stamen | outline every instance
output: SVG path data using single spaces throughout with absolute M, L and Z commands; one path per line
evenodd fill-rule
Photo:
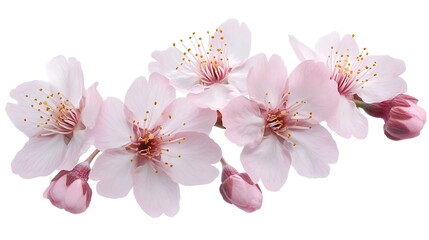
M 183 40 L 180 40 L 181 46 L 184 47 L 180 50 L 174 42 L 173 46 L 184 54 L 179 64 L 175 69 L 180 72 L 186 75 L 191 75 L 191 73 L 196 73 L 200 78 L 200 84 L 206 86 L 207 86 L 224 81 L 231 70 L 229 66 L 229 59 L 227 56 L 227 44 L 216 44 L 218 45 L 214 51 L 214 44 L 217 39 L 217 43 L 223 43 L 225 37 L 220 33 L 224 32 L 220 29 L 217 29 L 216 33 L 212 36 L 208 30 L 207 35 L 209 42 L 208 49 L 202 41 L 202 37 L 197 38 L 194 31 L 188 38 L 192 46 L 191 48 L 185 44 Z

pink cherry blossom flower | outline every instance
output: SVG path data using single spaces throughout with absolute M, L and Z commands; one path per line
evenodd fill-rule
M 71 171 L 63 170 L 58 173 L 52 180 L 49 186 L 43 194 L 45 198 L 48 198 L 53 205 L 61 209 L 63 209 L 71 213 L 76 214 L 84 212 L 88 207 L 91 201 L 92 191 L 88 183 L 87 183 L 90 170 L 91 170 L 88 162 L 86 161 L 81 163 L 74 167 Z
M 247 92 L 246 81 L 247 74 L 249 69 L 252 65 L 252 59 L 247 60 L 250 54 L 251 38 L 251 33 L 245 23 L 240 24 L 236 19 L 230 19 L 221 25 L 213 32 L 207 31 L 208 40 L 198 36 L 195 32 L 190 36 L 169 48 L 163 51 L 156 51 L 151 55 L 157 62 L 152 62 L 149 66 L 150 72 L 158 72 L 168 77 L 172 85 L 179 90 L 189 93 L 188 97 L 201 107 L 208 107 L 214 110 L 219 110 L 223 108 L 229 100 L 243 93 Z
M 262 192 L 258 185 L 258 184 L 253 183 L 247 173 L 238 173 L 236 169 L 231 166 L 222 159 L 221 161 L 223 166 L 222 177 L 222 183 L 220 187 L 220 192 L 222 196 L 225 201 L 236 206 L 244 211 L 249 212 L 253 212 L 261 208 L 263 199 Z
M 387 56 L 381 56 L 369 55 L 365 48 L 360 52 L 353 35 L 345 35 L 341 40 L 338 33 L 334 32 L 321 38 L 317 43 L 314 51 L 309 48 L 292 36 L 290 36 L 290 42 L 296 54 L 301 61 L 308 60 L 315 60 L 323 62 L 330 68 L 331 72 L 329 78 L 336 83 L 340 98 L 337 110 L 327 121 L 329 127 L 342 137 L 354 137 L 362 139 L 366 137 L 368 132 L 368 123 L 366 118 L 359 110 L 356 106 L 354 99 L 355 95 L 359 96 L 364 102 L 371 103 L 379 102 L 390 99 L 399 94 L 405 92 L 407 87 L 405 81 L 398 76 L 405 71 L 405 65 L 403 61 Z
M 287 178 L 290 165 L 294 167 L 299 174 L 308 177 L 326 177 L 330 172 L 329 164 L 337 162 L 338 152 L 336 144 L 329 132 L 318 123 L 331 115 L 336 108 L 338 95 L 334 81 L 325 81 L 329 74 L 328 69 L 321 63 L 310 61 L 303 62 L 288 76 L 283 62 L 279 56 L 273 55 L 268 62 L 265 56 L 258 58 L 258 63 L 249 74 L 248 81 L 248 87 L 250 100 L 242 96 L 233 99 L 223 110 L 223 119 L 226 130 L 225 134 L 228 139 L 244 148 L 241 154 L 241 161 L 245 170 L 256 184 L 261 179 L 263 184 L 268 190 L 277 191 L 283 186 Z
M 77 162 L 79 158 L 89 147 L 92 143 L 91 131 L 95 126 L 98 113 L 102 100 L 96 88 L 98 83 L 93 84 L 89 89 L 85 90 L 83 76 L 80 64 L 76 59 L 72 58 L 67 59 L 61 55 L 52 59 L 47 67 L 49 82 L 39 81 L 26 82 L 11 91 L 11 95 L 18 103 L 7 103 L 6 111 L 15 126 L 30 138 L 26 145 L 16 155 L 12 163 L 12 171 L 24 178 L 30 178 L 49 175 L 56 169 L 71 169 Z
M 385 136 L 393 140 L 402 140 L 417 137 L 423 128 L 426 121 L 426 111 L 417 105 L 418 100 L 411 96 L 404 94 L 399 94 L 399 95 L 390 100 L 385 101 L 378 103 L 367 104 L 363 102 L 358 102 L 361 107 L 370 115 L 379 118 L 383 118 L 385 122 L 384 127 Z
M 107 98 L 104 103 L 100 112 L 99 122 L 95 134 L 95 146 L 103 152 L 94 164 L 90 177 L 95 180 L 99 180 L 97 190 L 100 195 L 112 198 L 125 197 L 132 188 L 138 203 L 145 213 L 153 217 L 157 217 L 164 213 L 168 216 L 173 216 L 178 212 L 180 196 L 178 184 L 187 185 L 206 184 L 212 182 L 218 174 L 218 170 L 212 165 L 221 159 L 221 151 L 219 146 L 212 140 L 208 136 L 217 117 L 215 112 L 209 109 L 198 108 L 186 99 L 175 99 L 175 89 L 169 85 L 168 79 L 157 73 L 153 73 L 149 78 L 148 83 L 144 77 L 137 78 L 127 92 L 124 105 L 120 100 L 113 98 Z

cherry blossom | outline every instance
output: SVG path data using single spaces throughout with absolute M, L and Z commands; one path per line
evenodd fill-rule
M 219 190 L 222 196 L 225 201 L 236 206 L 244 211 L 249 212 L 253 212 L 261 208 L 263 199 L 262 192 L 258 185 L 258 184 L 253 183 L 247 173 L 238 173 L 238 171 L 222 159 L 221 161 L 223 166 L 222 175 L 222 183 Z
M 220 25 L 214 32 L 207 31 L 207 39 L 202 37 L 194 32 L 187 38 L 181 40 L 177 43 L 173 43 L 173 46 L 163 51 L 156 51 L 151 55 L 157 62 L 152 62 L 149 66 L 150 72 L 158 72 L 168 77 L 172 85 L 179 90 L 189 93 L 188 98 L 192 99 L 199 107 L 208 107 L 214 110 L 220 110 L 227 104 L 230 99 L 247 92 L 246 81 L 247 74 L 253 63 L 252 58 L 248 59 L 250 53 L 251 39 L 251 34 L 246 24 L 240 24 L 236 19 L 231 19 Z
M 412 138 L 419 136 L 420 132 L 423 128 L 426 121 L 426 112 L 421 107 L 417 105 L 418 101 L 416 98 L 405 94 L 400 94 L 392 99 L 378 103 L 368 104 L 363 102 L 357 101 L 358 106 L 362 107 L 369 115 L 380 118 L 383 118 L 385 122 L 384 129 L 385 135 L 392 140 L 400 140 Z
M 89 89 L 85 90 L 83 74 L 80 63 L 74 58 L 67 59 L 61 55 L 52 59 L 47 67 L 49 82 L 35 80 L 21 84 L 15 89 L 11 91 L 11 96 L 18 103 L 7 103 L 6 111 L 14 125 L 21 131 L 29 137 L 28 141 L 16 155 L 12 163 L 12 171 L 24 178 L 31 178 L 48 175 L 56 169 L 71 169 L 77 162 L 81 154 L 85 152 L 92 143 L 93 139 L 91 132 L 95 125 L 102 99 L 96 89 L 97 83 L 93 84 Z
M 296 54 L 301 61 L 308 60 L 316 60 L 325 63 L 331 71 L 329 78 L 336 83 L 340 98 L 337 110 L 331 117 L 327 119 L 328 126 L 342 137 L 349 137 L 353 136 L 361 139 L 366 137 L 368 132 L 368 123 L 366 117 L 359 111 L 354 101 L 356 95 L 365 102 L 370 103 L 379 102 L 390 99 L 399 94 L 405 92 L 407 87 L 405 82 L 400 76 L 405 70 L 405 65 L 403 61 L 387 56 L 370 55 L 365 47 L 360 51 L 353 35 L 346 35 L 341 38 L 338 33 L 334 32 L 321 38 L 317 43 L 314 51 L 303 44 L 294 37 L 290 35 L 290 42 Z
M 87 183 L 90 170 L 89 163 L 87 162 L 83 162 L 74 167 L 71 171 L 63 170 L 58 173 L 52 180 L 49 186 L 45 191 L 43 195 L 50 200 L 53 205 L 61 209 L 63 209 L 71 213 L 77 214 L 86 211 L 90 203 L 92 195 L 92 191 L 88 183 Z
M 233 99 L 222 111 L 226 137 L 233 142 L 244 147 L 241 156 L 241 161 L 245 170 L 256 184 L 261 178 L 263 184 L 268 190 L 277 191 L 285 184 L 291 164 L 298 173 L 307 177 L 326 177 L 330 172 L 329 164 L 337 162 L 338 152 L 336 144 L 330 134 L 319 122 L 329 117 L 336 108 L 338 93 L 334 82 L 325 80 L 329 75 L 328 69 L 321 63 L 306 61 L 300 64 L 291 74 L 288 78 L 286 69 L 283 62 L 279 56 L 273 55 L 268 62 L 265 56 L 258 57 L 258 63 L 249 74 L 248 81 L 249 99 L 242 96 Z
M 138 203 L 145 213 L 156 218 L 162 214 L 173 216 L 178 212 L 180 196 L 178 184 L 189 185 L 206 184 L 212 182 L 218 175 L 218 171 L 212 164 L 219 162 L 221 158 L 221 149 L 208 135 L 217 119 L 216 112 L 209 109 L 198 108 L 187 99 L 175 99 L 175 89 L 169 85 L 168 79 L 158 73 L 154 73 L 149 77 L 149 81 L 142 77 L 136 79 L 130 87 L 123 103 L 118 99 L 110 97 L 106 99 L 100 112 L 99 122 L 95 132 L 95 146 L 103 152 L 94 164 L 90 177 L 97 181 L 97 190 L 100 195 L 112 198 L 125 197 L 132 188 Z

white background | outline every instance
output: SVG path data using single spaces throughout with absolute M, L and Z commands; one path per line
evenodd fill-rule
M 309 179 L 299 176 L 292 170 L 284 187 L 278 193 L 265 191 L 263 208 L 251 215 L 223 202 L 218 190 L 220 179 L 208 185 L 195 187 L 181 187 L 181 209 L 175 217 L 150 218 L 139 207 L 131 193 L 124 199 L 113 200 L 94 195 L 89 209 L 84 214 L 73 215 L 52 206 L 42 195 L 53 176 L 28 180 L 23 179 L 11 172 L 10 163 L 26 141 L 26 137 L 14 127 L 3 110 L 0 113 L 1 128 L 0 197 L 0 239 L 230 239 L 234 237 L 244 239 L 429 239 L 429 187 L 428 128 L 424 129 L 418 138 L 395 143 L 385 137 L 382 130 L 383 120 L 369 119 L 370 131 L 366 140 L 344 139 L 334 135 L 341 153 L 339 162 L 333 166 L 329 177 L 324 179 Z M 408 93 L 420 99 L 419 104 L 429 111 L 428 84 L 429 78 L 427 61 L 429 54 L 427 25 L 429 18 L 426 7 L 417 1 L 391 1 L 381 4 L 374 1 L 254 1 L 181 1 L 152 1 L 102 1 L 98 3 L 87 1 L 0 1 L 0 96 L 2 109 L 10 100 L 9 91 L 22 82 L 37 79 L 46 80 L 45 65 L 53 57 L 60 54 L 81 60 L 87 86 L 98 80 L 102 97 L 113 96 L 123 98 L 128 87 L 136 77 L 148 74 L 147 68 L 152 50 L 162 50 L 194 31 L 202 33 L 215 28 L 229 18 L 236 18 L 246 23 L 252 31 L 252 53 L 281 54 L 291 72 L 298 62 L 288 43 L 288 34 L 292 34 L 311 46 L 323 35 L 332 31 L 355 34 L 360 47 L 367 47 L 371 54 L 387 54 L 405 61 L 408 68 L 403 75 L 409 86 Z M 239 157 L 241 149 L 226 141 L 222 131 L 215 129 L 212 137 L 222 146 L 225 158 L 240 170 Z

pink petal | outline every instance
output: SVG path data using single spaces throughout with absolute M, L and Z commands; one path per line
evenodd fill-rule
M 265 58 L 263 54 L 256 61 L 259 63 L 251 70 L 248 76 L 248 89 L 250 98 L 259 102 L 267 107 L 272 109 L 277 107 L 282 101 L 283 94 L 287 86 L 287 73 L 286 68 L 280 56 L 276 55 L 272 56 L 268 62 Z
M 223 109 L 230 100 L 240 95 L 237 89 L 231 85 L 221 84 L 214 84 L 200 93 L 195 94 L 190 92 L 187 96 L 193 103 L 199 107 L 204 108 L 209 108 L 213 110 L 219 110 Z
M 249 183 L 242 178 L 243 175 L 249 178 L 246 173 L 238 175 L 240 174 L 233 175 L 228 178 L 221 184 L 220 189 L 221 194 L 225 201 L 229 203 L 233 204 L 239 208 L 247 212 L 253 212 L 261 208 L 263 197 L 258 185 L 254 185 L 253 183 Z
M 164 144 L 163 148 L 169 151 L 163 153 L 161 159 L 161 166 L 166 174 L 175 182 L 185 185 L 193 185 L 206 184 L 211 182 L 218 176 L 219 172 L 212 164 L 216 163 L 221 160 L 222 155 L 220 147 L 211 139 L 206 134 L 191 132 L 182 132 L 184 133 L 175 134 L 171 139 L 179 139 L 179 141 L 174 141 Z
M 229 140 L 238 145 L 243 146 L 249 144 L 255 143 L 261 141 L 264 133 L 264 127 L 265 121 L 261 114 L 259 107 L 256 103 L 242 96 L 236 98 L 229 103 L 222 111 L 223 119 L 222 119 L 224 127 L 226 128 L 225 135 Z
M 262 54 L 258 54 L 250 58 L 244 62 L 244 63 L 233 68 L 232 69 L 228 76 L 227 80 L 229 84 L 233 85 L 236 89 L 238 89 L 240 93 L 246 94 L 248 92 L 247 83 L 247 78 L 250 70 L 254 67 L 260 62 L 258 61 L 264 61 L 266 55 Z
M 40 121 L 40 115 L 36 115 L 31 108 L 18 104 L 7 103 L 6 108 L 6 112 L 14 126 L 24 133 L 27 137 L 31 137 L 39 135 L 42 130 L 36 126 Z
M 338 158 L 338 151 L 336 143 L 329 132 L 325 128 L 318 124 L 314 125 L 313 124 L 311 129 L 301 130 L 291 130 L 291 140 L 296 143 L 296 146 L 292 147 L 292 165 L 300 175 L 311 178 L 326 177 L 329 173 L 330 169 L 328 164 L 337 162 Z
M 77 163 L 81 155 L 88 150 L 88 149 L 92 144 L 93 140 L 88 132 L 84 130 L 75 130 L 73 134 L 73 136 L 70 141 L 67 145 L 66 154 L 65 152 L 64 160 L 60 166 L 59 165 L 58 169 L 65 170 L 71 170 Z
M 94 83 L 88 90 L 86 90 L 83 100 L 84 104 L 81 114 L 81 120 L 87 129 L 92 129 L 95 127 L 98 115 L 100 110 L 103 103 L 103 100 L 97 90 L 98 83 Z
M 25 82 L 19 85 L 14 89 L 10 92 L 10 96 L 14 99 L 17 100 L 18 104 L 24 105 L 38 103 L 42 100 L 46 99 L 47 95 L 51 93 L 56 93 L 58 90 L 51 84 L 47 82 L 43 81 L 36 80 L 34 81 Z
M 221 44 L 227 44 L 227 50 L 229 61 L 232 65 L 243 62 L 249 57 L 251 44 L 251 33 L 249 29 L 245 23 L 240 23 L 235 19 L 230 19 L 220 25 L 218 29 L 222 31 L 222 33 L 216 31 L 216 35 L 220 35 L 224 37 L 224 41 L 220 41 L 220 36 L 213 39 L 215 40 L 210 42 L 217 48 Z
M 295 53 L 300 61 L 309 60 L 318 60 L 318 57 L 316 53 L 311 49 L 291 35 L 289 35 L 289 41 Z
M 217 113 L 209 109 L 204 109 L 198 107 L 188 99 L 181 98 L 173 101 L 164 111 L 160 119 L 155 125 L 158 126 L 162 126 L 161 133 L 167 134 L 189 131 L 199 132 L 209 134 L 211 130 L 217 119 Z
M 199 85 L 200 77 L 195 73 L 190 71 L 185 68 L 181 68 L 180 71 L 176 69 L 180 64 L 183 54 L 177 48 L 171 47 L 163 51 L 154 51 L 151 56 L 157 61 L 149 63 L 149 71 L 152 73 L 156 72 L 160 73 L 164 75 L 169 79 L 171 84 L 176 88 L 183 91 L 187 91 L 191 89 L 196 85 Z
M 144 77 L 137 78 L 130 87 L 125 98 L 125 104 L 130 111 L 134 113 L 135 121 L 140 121 L 142 124 L 146 118 L 145 128 L 152 129 L 154 125 L 167 105 L 171 103 L 175 98 L 175 89 L 169 85 L 168 79 L 158 73 L 154 73 L 149 76 L 149 81 L 148 83 Z
M 66 183 L 67 177 L 66 175 L 62 177 L 61 177 L 56 181 L 51 182 L 50 186 L 50 190 L 47 194 L 47 198 L 51 201 L 52 204 L 61 209 L 65 208 L 64 199 L 66 195 L 67 189 Z
M 372 70 L 368 71 L 364 76 L 360 77 L 364 79 L 369 79 L 357 93 L 361 97 L 364 102 L 370 103 L 381 102 L 385 100 L 391 99 L 399 94 L 406 92 L 407 88 L 406 82 L 398 76 L 405 71 L 405 64 L 403 61 L 387 56 L 368 56 L 365 60 L 364 65 L 371 65 L 376 61 L 376 66 Z M 374 78 L 374 73 L 376 75 Z
M 100 180 L 97 184 L 97 191 L 100 195 L 111 198 L 119 198 L 124 197 L 128 194 L 131 189 L 133 185 L 132 179 L 135 168 L 134 154 L 121 150 L 107 150 L 102 153 L 97 159 L 92 169 L 90 174 L 90 178 L 94 180 Z
M 99 114 L 98 121 L 97 125 L 94 131 L 95 139 L 95 146 L 99 149 L 103 151 L 106 149 L 115 148 L 121 147 L 130 142 L 130 138 L 129 137 L 133 135 L 132 126 L 127 120 L 125 114 L 125 109 L 124 105 L 120 100 L 115 98 L 109 97 L 103 102 L 102 107 Z
M 339 98 L 339 102 L 337 110 L 327 121 L 329 128 L 334 131 L 339 135 L 346 138 L 353 136 L 357 138 L 362 139 L 366 137 L 368 133 L 368 122 L 366 118 L 360 111 L 356 106 L 354 102 L 342 96 Z
M 333 115 L 338 105 L 339 98 L 340 96 L 337 90 L 337 86 L 335 82 L 329 80 L 330 75 L 329 70 L 323 63 L 311 61 L 304 61 L 296 67 L 296 69 L 290 74 L 289 81 L 289 88 L 288 105 L 291 105 L 295 103 L 302 103 L 298 110 L 301 115 L 311 115 L 316 122 L 319 122 Z
M 278 191 L 284 184 L 287 178 L 291 162 L 290 154 L 286 147 L 273 135 L 268 135 L 262 140 L 260 144 L 253 146 L 245 145 L 240 157 L 245 170 L 256 184 L 260 178 L 266 188 L 271 191 Z
M 40 176 L 46 176 L 50 174 L 63 162 L 63 158 L 66 150 L 66 145 L 64 141 L 64 136 L 60 134 L 44 137 L 32 137 L 16 155 L 12 163 L 12 171 L 24 178 L 32 178 Z
M 60 55 L 54 58 L 48 63 L 47 68 L 48 77 L 51 83 L 58 87 L 64 96 L 68 98 L 75 107 L 79 106 L 79 102 L 84 92 L 84 80 L 80 62 L 73 58 L 66 59 L 65 57 Z
M 82 181 L 78 180 L 75 180 L 72 184 L 67 187 L 67 191 L 66 194 L 64 198 L 65 210 L 75 214 L 84 212 L 86 209 L 86 195 L 83 194 Z
M 8 103 L 6 107 L 6 111 L 13 124 L 21 131 L 29 137 L 37 136 L 40 132 L 40 128 L 36 126 L 41 122 L 40 119 L 41 114 L 38 110 L 40 106 L 46 98 L 48 94 L 53 93 L 57 93 L 57 90 L 52 87 L 49 83 L 41 81 L 32 81 L 19 84 L 17 88 L 12 90 L 10 94 L 13 99 L 17 100 L 18 104 Z
M 133 189 L 135 197 L 142 210 L 152 217 L 158 217 L 163 213 L 171 217 L 177 213 L 179 209 L 180 193 L 178 184 L 173 182 L 168 175 L 161 171 L 157 172 L 147 164 L 146 164 L 138 168 L 138 172 L 134 176 L 134 187 Z
M 319 39 L 319 40 L 316 44 L 315 49 L 319 56 L 319 60 L 325 62 L 328 58 L 328 56 L 333 56 L 337 52 L 341 54 L 348 54 L 353 59 L 359 55 L 359 49 L 357 44 L 355 40 L 352 36 L 348 34 L 341 38 L 337 32 L 333 32 L 326 35 Z

